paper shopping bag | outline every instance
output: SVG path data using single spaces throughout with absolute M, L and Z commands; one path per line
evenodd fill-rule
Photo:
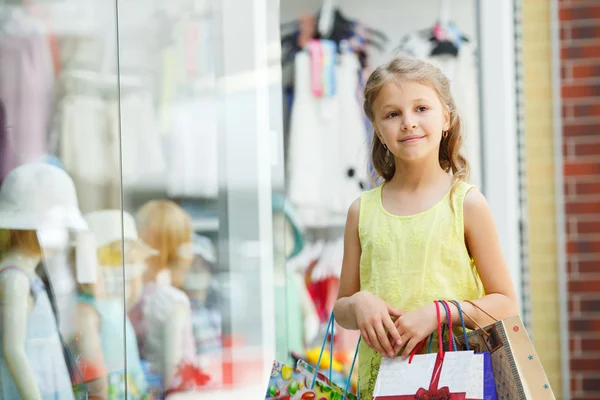
M 393 358 L 386 358 L 382 360 L 374 390 L 373 399 L 382 400 L 406 400 L 410 399 L 425 400 L 464 400 L 473 397 L 467 397 L 471 390 L 472 368 L 483 369 L 483 360 L 474 357 L 474 351 L 444 351 L 440 307 L 440 302 L 435 301 L 438 321 L 438 341 L 439 349 L 437 354 L 418 354 L 424 346 L 425 341 L 419 344 L 409 359 Z M 453 331 L 449 329 L 450 343 L 453 343 Z M 448 309 L 448 317 L 450 324 L 452 320 Z
M 519 316 L 515 316 L 498 321 L 475 303 L 469 302 L 497 322 L 486 327 L 478 329 L 467 334 L 469 346 L 477 352 L 489 352 L 494 373 L 497 395 L 499 399 L 540 400 L 556 399 L 543 368 L 532 343 Z
M 303 360 L 299 360 L 295 369 L 301 374 L 312 379 L 316 372 L 316 378 L 315 391 L 318 399 L 324 398 L 329 399 L 337 398 L 342 399 L 345 389 L 340 386 L 321 372 L 315 370 L 317 369 Z M 357 396 L 349 391 L 346 398 L 349 399 L 356 400 Z M 348 386 L 348 381 L 347 383 L 343 386 Z M 340 394 L 337 396 L 333 393 Z

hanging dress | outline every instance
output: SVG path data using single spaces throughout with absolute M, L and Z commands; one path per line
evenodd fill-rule
M 311 61 L 308 52 L 302 51 L 295 56 L 295 97 L 290 119 L 290 133 L 288 155 L 289 191 L 289 197 L 295 208 L 302 223 L 309 225 L 328 218 L 328 209 L 336 193 L 334 181 L 338 164 L 339 145 L 336 141 L 339 121 L 336 95 L 325 97 L 314 97 L 311 88 Z
M 331 95 L 315 96 L 311 90 L 311 60 L 308 52 L 302 51 L 297 54 L 295 60 L 295 97 L 291 114 L 289 147 L 288 151 L 289 197 L 295 208 L 302 223 L 309 225 L 322 224 L 345 215 L 349 206 L 368 185 L 367 171 L 368 149 L 364 122 L 362 118 L 363 113 L 357 98 L 360 64 L 355 54 L 351 52 L 343 52 L 335 69 L 335 89 Z
M 367 135 L 363 118 L 364 113 L 358 101 L 357 92 L 359 84 L 360 63 L 355 53 L 344 51 L 340 57 L 340 64 L 337 69 L 337 78 L 339 121 L 337 134 L 340 151 L 340 155 L 338 167 L 339 181 L 339 188 L 337 192 L 337 203 L 332 211 L 337 214 L 345 215 L 350 204 L 359 197 L 361 193 L 368 185 L 368 150 Z

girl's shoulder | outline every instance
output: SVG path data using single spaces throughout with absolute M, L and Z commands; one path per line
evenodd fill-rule
M 381 192 L 382 184 L 371 189 L 365 191 L 361 193 L 360 198 L 356 201 L 360 202 L 359 208 L 362 214 L 373 208 L 379 201 L 381 197 Z
M 383 184 L 381 184 L 373 188 L 362 192 L 360 198 L 361 203 L 370 201 L 378 199 L 379 196 L 381 196 L 381 191 Z

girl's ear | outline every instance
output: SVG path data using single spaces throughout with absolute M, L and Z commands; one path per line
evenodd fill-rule
M 450 125 L 451 117 L 450 111 L 446 110 L 445 110 L 444 114 L 444 118 L 443 131 L 447 131 L 450 129 Z
M 375 127 L 374 129 L 374 133 L 376 138 L 379 139 L 380 142 L 383 143 L 383 140 L 380 134 L 379 133 Z

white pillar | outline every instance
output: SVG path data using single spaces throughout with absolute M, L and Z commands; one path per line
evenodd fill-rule
M 224 307 L 224 333 L 244 337 L 246 351 L 224 355 L 233 361 L 233 378 L 235 382 L 244 381 L 245 391 L 243 398 L 263 398 L 265 388 L 275 355 L 275 324 L 273 270 L 272 165 L 279 156 L 273 153 L 273 130 L 282 117 L 272 118 L 270 97 L 274 84 L 280 91 L 281 75 L 279 63 L 275 63 L 278 68 L 269 68 L 269 32 L 275 5 L 274 0 L 220 0 L 214 2 L 214 41 L 218 96 L 219 218 L 219 257 L 225 302 Z M 248 357 L 248 350 L 254 359 L 261 358 L 262 366 L 260 377 L 253 376 L 257 373 L 240 366 L 236 359 L 242 360 Z M 278 33 L 270 39 L 279 43 Z M 249 373 L 254 383 L 247 382 Z
M 479 23 L 480 83 L 483 173 L 483 191 L 487 198 L 498 228 L 501 245 L 520 300 L 521 299 L 522 283 L 520 259 L 519 206 L 519 198 L 517 136 L 516 83 L 514 25 L 514 8 L 513 1 L 496 1 L 480 0 L 478 4 Z

